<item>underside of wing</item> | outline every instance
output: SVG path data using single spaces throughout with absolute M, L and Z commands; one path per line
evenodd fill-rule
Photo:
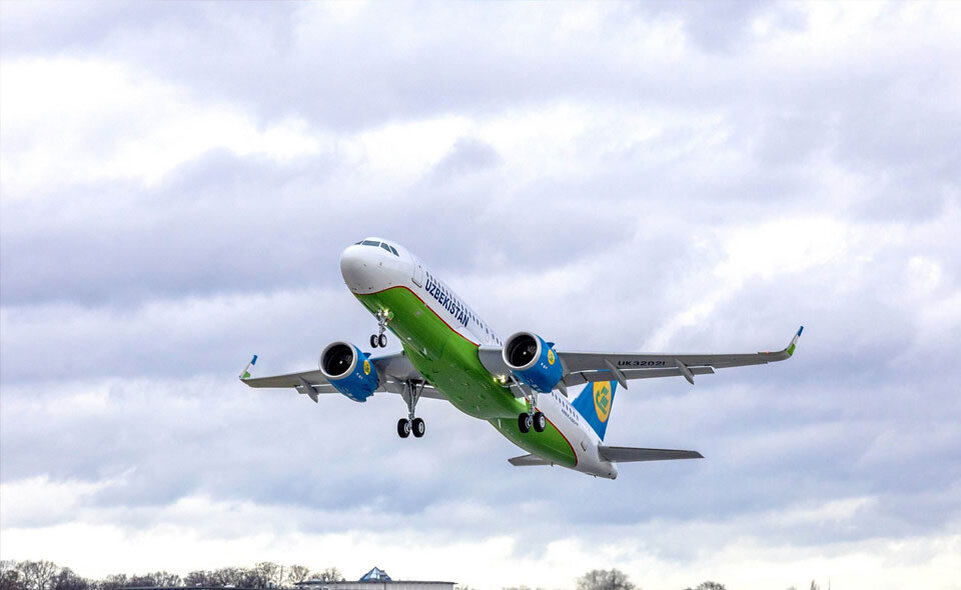
M 603 459 L 612 462 L 636 462 L 670 460 L 704 458 L 698 451 L 625 447 L 605 446 L 602 445 L 598 447 L 598 452 Z
M 331 384 L 320 369 L 273 376 L 252 378 L 246 370 L 240 380 L 249 387 L 260 388 L 295 388 L 298 393 L 306 395 L 316 402 L 318 394 L 340 393 L 335 386 Z M 409 381 L 425 381 L 403 352 L 370 359 L 380 379 L 380 384 L 375 391 L 379 391 L 406 395 L 405 383 Z M 437 399 L 446 399 L 445 395 L 426 382 L 419 397 Z
M 764 364 L 785 360 L 791 357 L 795 349 L 797 341 L 803 330 L 803 325 L 796 333 L 787 347 L 779 351 L 735 354 L 697 354 L 558 352 L 566 371 L 562 380 L 568 386 L 597 381 L 617 380 L 626 389 L 628 380 L 677 376 L 682 376 L 693 385 L 695 375 L 713 374 L 716 369 Z
M 693 385 L 695 376 L 715 373 L 715 369 L 764 364 L 785 360 L 791 357 L 795 349 L 797 341 L 803 330 L 803 325 L 796 333 L 787 347 L 779 351 L 736 354 L 683 354 L 661 353 L 621 353 L 556 351 L 564 370 L 558 388 L 566 392 L 566 387 L 601 381 L 618 381 L 621 386 L 627 388 L 627 380 L 682 376 Z M 502 358 L 502 348 L 494 346 L 481 346 L 478 350 L 479 361 L 495 376 L 509 375 L 511 371 Z M 518 388 L 514 395 L 520 397 L 524 392 Z
M 318 391 L 318 393 L 336 393 L 336 389 L 328 382 L 326 378 L 320 370 L 310 370 L 301 372 L 272 376 L 242 379 L 243 383 L 250 387 L 259 388 L 270 388 L 301 387 L 304 381 L 318 389 L 326 389 L 326 391 Z

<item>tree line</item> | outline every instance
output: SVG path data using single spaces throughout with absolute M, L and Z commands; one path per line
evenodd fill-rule
M 576 580 L 576 590 L 641 590 L 641 588 L 635 585 L 625 573 L 615 568 L 610 570 L 595 569 L 588 572 Z M 705 581 L 693 588 L 689 587 L 684 590 L 726 590 L 725 585 L 712 581 Z M 501 590 L 546 590 L 542 588 L 533 589 L 526 586 L 505 587 Z M 468 588 L 460 590 L 472 590 Z M 457 586 L 454 590 L 459 590 Z
M 22 561 L 2 560 L 0 564 L 0 590 L 120 590 L 129 588 L 202 586 L 262 589 L 275 588 L 289 588 L 300 582 L 315 580 L 326 582 L 345 581 L 339 569 L 333 567 L 317 571 L 301 565 L 279 565 L 272 562 L 260 562 L 249 568 L 237 567 L 228 567 L 212 570 L 195 570 L 184 576 L 164 571 L 136 575 L 116 574 L 100 579 L 83 578 L 67 567 L 61 567 L 50 561 Z
M 336 567 L 316 571 L 301 565 L 279 565 L 272 562 L 260 562 L 249 568 L 229 567 L 212 570 L 196 570 L 184 576 L 163 571 L 138 575 L 114 574 L 101 579 L 89 579 L 78 576 L 70 568 L 60 567 L 49 561 L 22 561 L 2 560 L 0 564 L 0 590 L 119 590 L 149 587 L 191 587 L 198 586 L 228 588 L 274 589 L 293 588 L 297 583 L 312 580 L 335 582 L 346 580 Z M 641 590 L 620 570 L 590 570 L 576 581 L 576 590 Z M 706 581 L 684 590 L 726 590 L 725 585 L 712 581 Z M 502 590 L 544 590 L 519 586 L 506 588 Z M 809 590 L 820 590 L 819 586 L 812 580 Z M 474 590 L 468 586 L 459 585 L 454 590 Z

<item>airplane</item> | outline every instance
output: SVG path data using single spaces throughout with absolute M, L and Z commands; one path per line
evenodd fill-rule
M 803 325 L 782 351 L 747 354 L 690 354 L 578 352 L 557 350 L 553 343 L 530 331 L 518 331 L 504 341 L 455 292 L 410 251 L 393 241 L 371 236 L 345 248 L 340 257 L 340 269 L 348 289 L 377 320 L 377 332 L 369 337 L 370 349 L 386 347 L 388 330 L 398 338 L 403 351 L 374 357 L 351 342 L 333 341 L 320 352 L 319 369 L 283 375 L 253 378 L 250 373 L 258 358 L 256 354 L 240 376 L 242 383 L 254 388 L 291 388 L 317 402 L 319 394 L 339 393 L 356 402 L 364 402 L 376 392 L 398 393 L 407 405 L 407 417 L 399 419 L 396 432 L 402 438 L 425 436 L 426 422 L 415 413 L 421 398 L 445 399 L 466 415 L 485 420 L 527 454 L 508 459 L 513 466 L 557 465 L 600 478 L 616 479 L 618 462 L 628 462 L 704 458 L 698 451 L 607 446 L 604 440 L 617 387 L 627 389 L 629 380 L 678 376 L 693 384 L 695 376 L 715 373 L 715 369 L 778 362 L 793 356 Z M 586 385 L 573 401 L 568 400 L 569 387 Z

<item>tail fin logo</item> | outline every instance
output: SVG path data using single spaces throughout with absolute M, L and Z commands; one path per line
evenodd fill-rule
M 593 397 L 596 413 L 600 422 L 605 423 L 609 417 L 611 406 L 612 396 L 609 382 L 593 382 Z

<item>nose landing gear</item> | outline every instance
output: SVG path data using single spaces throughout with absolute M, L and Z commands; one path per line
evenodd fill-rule
M 405 381 L 405 389 L 402 395 L 408 407 L 408 418 L 401 418 L 397 424 L 397 429 L 398 435 L 402 438 L 407 438 L 412 432 L 415 438 L 423 437 L 426 431 L 426 425 L 423 419 L 415 417 L 415 410 L 417 402 L 420 398 L 424 387 L 426 383 L 423 381 Z
M 385 333 L 387 323 L 389 319 L 389 312 L 384 310 L 380 310 L 375 314 L 378 322 L 378 334 L 372 334 L 369 341 L 372 348 L 382 347 L 386 347 L 387 343 L 387 337 Z

